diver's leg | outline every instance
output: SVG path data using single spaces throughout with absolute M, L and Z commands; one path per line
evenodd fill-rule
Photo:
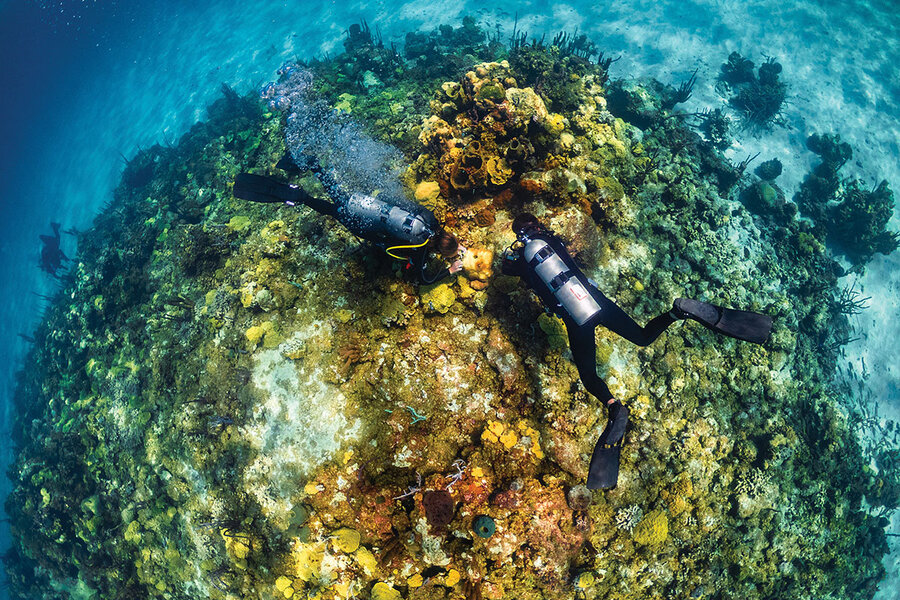
M 669 311 L 661 314 L 654 318 L 644 327 L 639 326 L 636 322 L 611 300 L 600 293 L 602 298 L 601 307 L 601 325 L 639 346 L 647 346 L 657 339 L 662 332 L 677 320 Z
M 567 330 L 573 359 L 582 382 L 587 391 L 603 402 L 613 401 L 612 395 L 607 385 L 596 373 L 596 345 L 594 327 L 579 327 L 571 323 L 567 323 Z
M 607 385 L 596 373 L 596 346 L 593 327 L 579 327 L 567 323 L 571 351 L 582 382 L 588 391 L 606 404 L 608 412 L 608 418 L 606 426 L 595 445 L 590 462 L 586 486 L 591 489 L 607 489 L 614 488 L 617 482 L 621 449 L 628 424 L 629 409 L 614 399 Z
M 312 196 L 313 195 L 306 194 L 301 202 L 321 214 L 333 217 L 337 217 L 337 205 L 333 202 Z
M 236 176 L 233 188 L 234 197 L 261 203 L 283 203 L 292 206 L 304 204 L 322 214 L 330 216 L 336 216 L 337 208 L 335 204 L 329 201 L 314 197 L 298 186 L 279 182 L 271 178 L 247 173 L 242 173 Z

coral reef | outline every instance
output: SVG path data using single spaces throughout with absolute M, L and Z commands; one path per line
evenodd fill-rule
M 729 101 L 743 116 L 748 123 L 757 126 L 769 126 L 777 121 L 787 96 L 787 85 L 778 78 L 782 71 L 782 65 L 770 57 L 754 72 L 754 62 L 733 51 L 729 56 L 727 62 L 721 65 L 720 82 L 726 93 L 730 93 Z
M 837 253 L 845 255 L 856 269 L 862 268 L 876 253 L 890 254 L 900 246 L 900 233 L 886 230 L 894 208 L 894 195 L 887 181 L 883 181 L 872 189 L 868 189 L 856 178 L 843 179 L 838 171 L 852 156 L 852 148 L 837 135 L 814 135 L 808 138 L 806 146 L 822 159 L 806 177 L 791 202 L 787 201 L 782 190 L 773 181 L 781 172 L 781 163 L 775 159 L 762 163 L 755 172 L 762 180 L 752 184 L 741 192 L 741 200 L 752 212 L 771 219 L 775 224 L 792 229 L 800 228 L 801 249 L 806 252 L 816 252 L 827 244 Z M 812 219 L 813 225 L 793 220 L 799 209 L 801 215 Z
M 852 148 L 837 135 L 822 135 L 814 134 L 807 139 L 807 147 L 821 158 L 820 162 L 804 180 L 794 199 L 802 214 L 813 219 L 823 240 L 832 244 L 855 264 L 865 264 L 877 253 L 888 254 L 900 247 L 900 233 L 888 231 L 887 226 L 894 210 L 894 195 L 887 181 L 882 181 L 869 191 L 859 179 L 842 179 L 838 171 L 852 156 Z
M 313 211 L 244 203 L 231 195 L 231 181 L 241 171 L 284 177 L 277 169 L 295 100 L 267 87 L 265 103 L 228 93 L 176 145 L 133 160 L 109 207 L 79 239 L 79 254 L 42 326 L 16 390 L 14 489 L 7 504 L 15 540 L 4 559 L 12 597 L 33 599 L 428 598 L 872 598 L 883 572 L 885 516 L 900 502 L 897 453 L 882 447 L 875 462 L 860 445 L 832 381 L 848 319 L 834 305 L 839 267 L 808 223 L 755 216 L 737 200 L 744 169 L 724 161 L 716 147 L 667 114 L 660 83 L 609 80 L 609 64 L 583 36 L 557 36 L 549 45 L 514 33 L 510 48 L 487 36 L 469 18 L 459 27 L 409 35 L 402 56 L 362 25 L 350 27 L 344 53 L 312 64 L 308 91 L 356 120 L 352 135 L 367 133 L 402 152 L 409 166 L 398 186 L 435 210 L 470 253 L 463 274 L 435 286 L 413 287 L 398 266 Z M 582 486 L 596 434 L 605 424 L 605 408 L 582 388 L 566 347 L 565 329 L 516 280 L 494 274 L 496 257 L 513 241 L 509 223 L 519 210 L 529 210 L 557 231 L 602 290 L 642 322 L 684 295 L 775 315 L 773 339 L 762 348 L 719 337 L 691 322 L 672 328 L 653 345 L 639 349 L 603 330 L 597 334 L 598 369 L 633 414 L 616 490 L 593 493 Z M 289 181 L 323 192 L 300 173 Z M 288 67 L 279 85 L 298 74 Z

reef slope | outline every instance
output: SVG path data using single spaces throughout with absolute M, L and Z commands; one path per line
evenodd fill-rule
M 885 512 L 897 504 L 897 483 L 872 470 L 830 382 L 849 325 L 834 303 L 837 269 L 822 240 L 799 220 L 755 217 L 736 199 L 750 178 L 663 107 L 667 89 L 657 82 L 609 81 L 605 61 L 584 38 L 557 38 L 552 45 L 498 43 L 466 20 L 462 27 L 409 35 L 404 56 L 382 46 L 364 27 L 351 26 L 343 55 L 311 65 L 318 94 L 406 155 L 405 186 L 473 250 L 464 273 L 438 285 L 417 287 L 405 279 L 402 267 L 308 209 L 252 205 L 231 197 L 231 183 L 240 171 L 281 176 L 274 163 L 285 153 L 283 115 L 228 90 L 174 148 L 153 147 L 132 159 L 109 207 L 79 239 L 79 256 L 40 329 L 17 389 L 15 488 L 7 503 L 16 543 L 5 559 L 12 594 L 22 598 L 572 598 L 872 598 L 883 572 Z M 580 484 L 606 412 L 580 385 L 560 321 L 547 315 L 517 280 L 492 273 L 498 256 L 513 240 L 508 223 L 521 210 L 533 212 L 562 235 L 599 287 L 642 323 L 683 295 L 774 315 L 773 340 L 762 348 L 716 336 L 693 323 L 677 324 L 650 347 L 638 348 L 604 330 L 598 333 L 598 369 L 634 415 L 616 490 L 592 493 Z M 322 192 L 309 178 L 293 181 Z

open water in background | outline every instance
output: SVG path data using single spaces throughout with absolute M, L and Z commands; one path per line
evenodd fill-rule
M 789 199 L 816 157 L 804 147 L 809 133 L 835 132 L 854 147 L 854 159 L 842 171 L 872 184 L 885 178 L 900 192 L 900 8 L 895 0 L 600 0 L 505 2 L 497 9 L 484 10 L 474 0 L 387 1 L 274 1 L 0 0 L 0 349 L 0 467 L 5 471 L 11 457 L 7 436 L 13 379 L 28 346 L 16 333 L 30 334 L 39 318 L 42 300 L 31 293 L 52 294 L 55 282 L 37 268 L 41 233 L 49 233 L 51 219 L 79 229 L 88 228 L 94 215 L 110 197 L 125 162 L 138 148 L 173 141 L 203 116 L 224 82 L 243 92 L 271 79 L 284 60 L 340 51 L 345 28 L 364 17 L 386 40 L 401 44 L 406 31 L 432 28 L 441 22 L 456 25 L 469 13 L 509 35 L 517 12 L 519 29 L 537 35 L 565 30 L 586 33 L 610 56 L 623 56 L 612 68 L 612 76 L 651 76 L 677 85 L 699 66 L 694 96 L 683 108 L 691 111 L 725 104 L 713 88 L 720 64 L 735 49 L 758 64 L 771 55 L 783 64 L 782 80 L 790 85 L 790 103 L 785 112 L 788 126 L 760 135 L 741 133 L 728 154 L 737 161 L 761 151 L 760 161 L 777 156 L 786 167 L 779 181 Z M 846 348 L 848 361 L 859 373 L 867 372 L 869 387 L 882 415 L 900 421 L 900 308 L 900 254 L 875 259 L 857 284 L 871 300 L 871 307 L 855 318 L 861 339 Z M 891 538 L 894 550 L 879 598 L 900 598 L 897 538 Z M 9 545 L 9 532 L 0 529 L 0 551 Z M 73 257 L 72 237 L 63 235 L 66 252 Z M 8 495 L 9 481 L 1 479 L 0 498 Z M 890 229 L 900 230 L 897 209 Z M 900 531 L 897 515 L 891 529 Z

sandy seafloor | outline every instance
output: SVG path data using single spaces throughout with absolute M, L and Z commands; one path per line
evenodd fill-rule
M 6 440 L 14 371 L 20 368 L 28 344 L 16 333 L 31 333 L 39 316 L 41 298 L 29 292 L 52 294 L 54 281 L 38 270 L 39 233 L 48 232 L 51 219 L 67 227 L 85 228 L 110 196 L 124 165 L 120 153 L 131 157 L 138 148 L 174 140 L 205 113 L 223 81 L 242 92 L 273 78 L 275 70 L 287 59 L 339 51 L 345 28 L 362 17 L 388 41 L 401 44 L 405 31 L 430 29 L 441 21 L 455 25 L 468 13 L 509 35 L 516 13 L 520 30 L 539 35 L 564 29 L 588 34 L 609 56 L 622 56 L 612 67 L 612 77 L 649 76 L 677 84 L 699 67 L 693 98 L 683 106 L 688 112 L 726 104 L 713 88 L 720 64 L 735 49 L 759 64 L 768 55 L 781 61 L 791 93 L 783 127 L 760 133 L 742 131 L 728 153 L 736 162 L 760 151 L 760 160 L 778 157 L 786 168 L 778 182 L 790 198 L 815 158 L 804 146 L 810 133 L 836 132 L 856 150 L 844 173 L 874 184 L 886 178 L 900 191 L 900 14 L 895 0 L 831 0 L 796 2 L 780 0 L 638 0 L 509 2 L 493 8 L 465 0 L 327 2 L 322 0 L 284 1 L 149 2 L 0 0 L 0 28 L 1 38 L 0 77 L 8 87 L 0 121 L 0 296 L 3 308 L 0 312 L 0 440 Z M 900 380 L 896 358 L 900 352 L 900 254 L 876 258 L 855 285 L 871 298 L 871 307 L 855 318 L 859 339 L 845 348 L 848 365 L 864 374 L 881 416 L 900 421 Z M 879 599 L 900 598 L 900 538 L 890 538 L 893 550 Z M 10 448 L 0 447 L 3 471 L 10 460 Z M 900 516 L 895 515 L 891 531 L 900 534 Z M 5 497 L 10 484 L 0 481 L 0 493 Z M 897 209 L 890 228 L 900 230 Z M 0 545 L 8 546 L 8 531 L 3 530 Z M 64 249 L 74 253 L 70 237 Z

